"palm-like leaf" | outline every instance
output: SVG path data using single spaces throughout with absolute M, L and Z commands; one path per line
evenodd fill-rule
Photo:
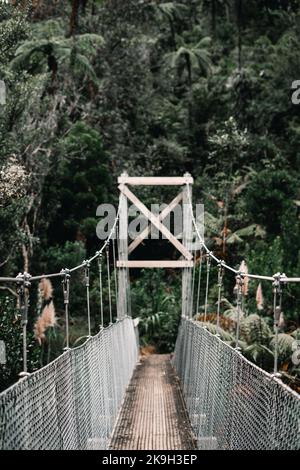
M 290 359 L 293 353 L 293 345 L 295 341 L 293 337 L 290 335 L 284 333 L 280 333 L 278 336 L 278 346 L 279 360 L 281 363 L 286 361 L 286 360 Z M 270 346 L 273 351 L 275 348 L 275 337 L 273 337 L 270 343 Z
M 86 75 L 94 81 L 98 81 L 96 75 L 89 59 L 89 57 L 94 56 L 96 53 L 98 48 L 105 42 L 101 36 L 94 34 L 84 34 L 73 38 L 58 37 L 52 38 L 39 38 L 35 40 L 26 41 L 17 49 L 14 60 L 12 61 L 12 65 L 15 69 L 20 67 L 25 68 L 29 65 L 31 58 L 38 53 L 42 55 L 45 61 L 51 53 L 56 58 L 57 62 L 61 64 L 68 60 L 73 61 L 74 69 Z
M 166 2 L 159 4 L 151 2 L 148 6 L 149 7 L 153 9 L 159 16 L 164 17 L 165 17 L 170 20 L 179 19 L 183 19 L 185 14 L 188 12 L 188 7 L 182 3 Z
M 186 62 L 190 64 L 192 70 L 197 70 L 205 75 L 209 74 L 211 71 L 211 67 L 210 54 L 207 49 L 211 42 L 209 37 L 202 38 L 197 44 L 186 44 L 181 37 L 176 37 L 177 42 L 179 47 L 176 51 L 169 53 L 165 55 L 165 60 L 168 65 L 172 68 L 176 68 L 179 64 L 181 60 L 185 60 Z
M 263 318 L 256 314 L 252 314 L 242 319 L 240 326 L 240 331 L 241 337 L 246 341 L 248 345 L 255 343 L 268 345 L 272 334 L 272 333 L 269 327 L 266 322 Z

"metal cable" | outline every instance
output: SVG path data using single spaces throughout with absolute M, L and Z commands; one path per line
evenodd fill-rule
M 187 189 L 187 193 L 188 201 L 191 213 L 193 225 L 194 225 L 196 233 L 202 246 L 206 252 L 210 257 L 213 260 L 218 264 L 222 261 L 224 268 L 230 271 L 235 274 L 240 274 L 241 277 L 247 277 L 249 278 L 270 281 L 274 282 L 274 276 L 267 276 L 240 272 L 230 266 L 224 261 L 217 258 L 209 249 L 205 243 L 204 239 L 201 236 L 194 216 L 192 203 L 190 195 L 189 183 L 186 183 Z M 281 275 L 281 282 L 288 283 L 293 283 L 291 282 L 300 283 L 300 277 L 288 277 L 284 274 L 285 275 Z
M 118 288 L 117 279 L 116 260 L 116 256 L 115 237 L 117 230 L 116 230 L 112 239 L 112 243 L 113 261 L 114 276 L 115 292 L 115 296 L 116 312 L 118 309 Z
M 106 252 L 107 270 L 108 288 L 108 294 L 109 306 L 109 310 L 110 324 L 112 324 L 112 310 L 111 291 L 111 286 L 110 271 L 109 252 L 109 243 L 106 248 Z
M 206 252 L 217 264 L 223 260 L 219 259 L 209 250 L 199 232 L 195 218 L 193 213 L 193 209 L 191 200 L 189 187 L 189 183 L 186 183 L 187 189 L 187 196 L 189 200 L 189 205 L 192 217 L 192 221 L 195 228 L 196 233 L 202 246 Z M 241 277 L 246 277 L 254 279 L 264 280 L 274 282 L 274 276 L 267 276 L 240 272 Z M 61 272 L 55 273 L 46 274 L 35 276 L 31 276 L 30 279 L 32 281 L 36 281 L 40 280 L 44 278 L 48 278 L 59 277 L 61 274 Z M 102 251 L 105 249 L 108 242 L 111 238 L 117 222 L 119 215 L 120 206 L 119 204 L 117 215 L 114 222 L 112 229 L 106 241 L 100 250 Z M 300 283 L 300 277 L 289 277 L 284 275 L 281 280 L 282 282 L 289 283 Z M 16 277 L 0 277 L 0 282 L 13 282 L 17 283 L 18 281 Z M 238 274 L 238 270 L 233 268 L 223 261 L 224 268 L 230 271 L 235 274 Z M 74 272 L 84 267 L 86 265 L 82 263 L 70 269 L 70 273 Z M 92 262 L 98 257 L 97 252 L 87 261 Z
M 105 450 L 109 448 L 111 436 L 129 383 L 138 358 L 138 352 L 133 321 L 127 318 L 100 330 L 98 334 L 89 338 L 83 345 L 70 349 L 47 365 L 19 381 L 0 394 L 0 450 Z
M 201 285 L 202 267 L 202 258 L 203 254 L 202 251 L 202 247 L 201 245 L 200 252 L 200 258 L 199 265 L 198 278 L 197 295 L 196 310 L 196 314 L 200 313 L 199 312 L 200 295 L 201 291 Z
M 273 284 L 273 308 L 274 330 L 275 335 L 274 358 L 274 366 L 273 370 L 274 374 L 278 374 L 278 344 L 279 324 L 282 306 L 282 287 L 280 279 L 280 273 L 278 273 Z M 278 297 L 279 299 L 279 305 L 278 302 Z
M 198 450 L 299 450 L 300 395 L 284 384 L 282 380 L 260 368 L 248 360 L 234 348 L 230 346 L 218 336 L 213 334 L 198 322 L 183 317 L 178 334 L 174 355 L 172 361 L 178 375 L 182 382 L 182 387 Z
M 237 302 L 237 306 L 236 313 L 237 311 L 236 326 L 236 331 L 235 346 L 237 350 L 240 350 L 239 346 L 240 326 L 241 315 L 242 297 L 242 292 L 243 280 L 239 273 L 236 277 L 236 290 Z
M 100 325 L 103 329 L 104 325 L 104 321 L 103 304 L 103 291 L 102 272 L 102 252 L 98 252 L 98 262 L 99 282 L 99 286 L 100 306 L 100 319 L 101 325 Z
M 85 267 L 87 262 L 91 263 L 98 258 L 100 252 L 102 253 L 111 239 L 116 227 L 117 222 L 119 217 L 120 205 L 119 205 L 116 217 L 114 221 L 113 225 L 108 237 L 99 251 L 96 252 L 92 257 L 76 266 L 68 270 L 70 274 L 76 271 Z M 26 273 L 30 282 L 39 281 L 44 278 L 52 278 L 59 277 L 63 276 L 62 269 L 60 272 L 54 273 L 48 273 L 40 275 L 34 276 L 29 275 L 31 274 Z M 19 283 L 19 275 L 16 277 L 0 277 L 0 282 L 12 282 Z
M 208 305 L 208 299 L 209 283 L 210 273 L 211 259 L 208 254 L 207 257 L 207 266 L 206 264 L 207 270 L 206 283 L 205 300 L 204 318 L 204 322 L 206 322 Z
M 67 269 L 63 269 L 61 273 L 63 276 L 62 284 L 63 290 L 64 305 L 65 311 L 65 326 L 66 342 L 66 346 L 65 350 L 69 350 L 69 303 L 70 283 L 70 271 Z
M 18 289 L 17 287 L 18 295 L 19 309 L 20 311 L 22 327 L 23 345 L 23 370 L 20 374 L 20 378 L 26 375 L 28 371 L 27 368 L 27 334 L 28 314 L 29 294 L 28 290 L 30 286 L 29 276 L 27 273 L 21 274 L 21 272 L 18 276 Z
M 195 279 L 196 261 L 196 253 L 195 251 L 194 256 L 193 270 L 192 275 L 192 281 L 191 298 L 190 313 L 190 317 L 194 316 L 193 315 L 194 303 L 194 297 L 195 283 Z
M 89 290 L 90 284 L 90 262 L 88 261 L 86 261 L 85 268 L 85 283 L 86 289 L 87 305 L 87 309 L 88 329 L 88 336 L 91 336 L 91 327 L 90 308 L 90 294 Z
M 220 309 L 221 299 L 221 295 L 223 284 L 223 279 L 224 271 L 222 263 L 219 263 L 218 270 L 218 292 L 217 311 L 217 323 L 216 321 L 217 327 L 217 333 L 219 333 L 220 329 Z

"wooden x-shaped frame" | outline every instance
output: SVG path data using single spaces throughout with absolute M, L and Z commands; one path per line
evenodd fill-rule
M 150 223 L 160 231 L 174 246 L 184 257 L 187 261 L 191 261 L 193 257 L 189 250 L 172 234 L 162 222 L 175 207 L 181 202 L 182 198 L 182 193 L 178 194 L 168 206 L 157 216 L 152 213 L 132 192 L 125 184 L 120 184 L 118 188 L 140 211 L 150 222 Z M 146 227 L 136 239 L 132 242 L 128 248 L 128 253 L 130 253 L 146 238 L 150 231 L 150 227 Z M 180 263 L 183 265 L 185 263 Z

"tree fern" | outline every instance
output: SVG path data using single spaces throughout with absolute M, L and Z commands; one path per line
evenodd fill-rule
M 285 362 L 286 361 L 290 359 L 293 353 L 293 345 L 295 341 L 293 337 L 290 335 L 284 333 L 280 333 L 278 336 L 278 355 L 279 363 Z M 275 348 L 275 337 L 273 337 L 270 343 L 270 346 L 273 351 Z
M 217 328 L 217 326 L 211 323 L 205 322 L 199 322 L 200 325 L 205 327 L 210 333 L 215 334 L 219 334 L 221 338 L 223 341 L 232 342 L 233 340 L 233 336 L 228 332 L 221 328 Z
M 57 65 L 61 65 L 67 62 L 77 72 L 87 76 L 96 83 L 97 78 L 93 67 L 89 58 L 96 55 L 98 47 L 102 45 L 104 41 L 101 36 L 94 34 L 84 34 L 73 38 L 58 37 L 46 38 L 40 38 L 26 41 L 16 50 L 15 57 L 12 62 L 12 67 L 16 69 L 23 69 L 38 70 L 41 65 L 40 58 L 45 66 L 48 62 L 49 69 L 52 70 L 49 60 L 55 61 Z
M 263 345 L 268 345 L 271 337 L 272 333 L 269 327 L 266 322 L 263 318 L 256 314 L 252 314 L 242 319 L 240 326 L 240 332 L 241 338 L 245 340 L 249 346 L 250 344 L 257 343 Z

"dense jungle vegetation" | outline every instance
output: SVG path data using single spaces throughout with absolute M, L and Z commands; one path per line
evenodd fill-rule
M 292 102 L 293 82 L 300 79 L 300 8 L 298 0 L 184 0 L 171 2 L 143 0 L 16 0 L 0 3 L 0 81 L 6 92 L 6 100 L 0 101 L 0 276 L 12 276 L 24 271 L 34 274 L 57 271 L 74 265 L 94 253 L 102 245 L 96 235 L 96 207 L 103 202 L 118 204 L 117 177 L 125 170 L 131 175 L 179 176 L 189 171 L 195 179 L 193 201 L 204 203 L 206 238 L 210 249 L 237 269 L 244 259 L 250 272 L 271 275 L 280 271 L 292 276 L 300 275 L 300 173 L 300 106 Z M 173 349 L 181 308 L 181 272 L 161 271 L 132 272 L 132 313 L 141 318 L 141 340 L 144 345 L 153 344 L 160 352 Z M 244 354 L 259 365 L 271 371 L 273 350 L 272 286 L 263 282 L 260 288 L 251 280 L 244 304 L 241 345 Z M 30 291 L 29 346 L 30 370 L 34 370 L 59 355 L 64 345 L 64 320 L 61 281 L 53 281 L 56 324 L 37 342 L 34 326 L 46 300 L 52 297 L 52 285 L 43 290 L 32 284 Z M 15 380 L 22 367 L 21 327 L 14 286 L 0 284 L 0 338 L 6 342 L 7 363 L 0 365 L 0 387 L 4 388 Z M 299 387 L 299 368 L 290 360 L 299 320 L 300 299 L 298 286 L 290 285 L 284 290 L 280 340 L 280 366 L 289 383 Z M 86 334 L 85 302 L 82 272 L 71 277 L 71 345 Z M 224 339 L 230 342 L 234 335 L 234 276 L 224 278 L 221 325 Z M 91 301 L 94 333 L 98 330 L 99 318 L 97 267 L 92 267 Z M 212 268 L 209 296 L 209 319 L 215 321 L 217 268 Z M 165 188 L 162 192 L 143 191 L 144 203 L 169 202 L 174 194 Z M 166 255 L 164 242 L 158 242 L 160 256 Z M 201 298 L 199 321 L 203 311 Z M 145 255 L 143 246 L 138 254 Z

